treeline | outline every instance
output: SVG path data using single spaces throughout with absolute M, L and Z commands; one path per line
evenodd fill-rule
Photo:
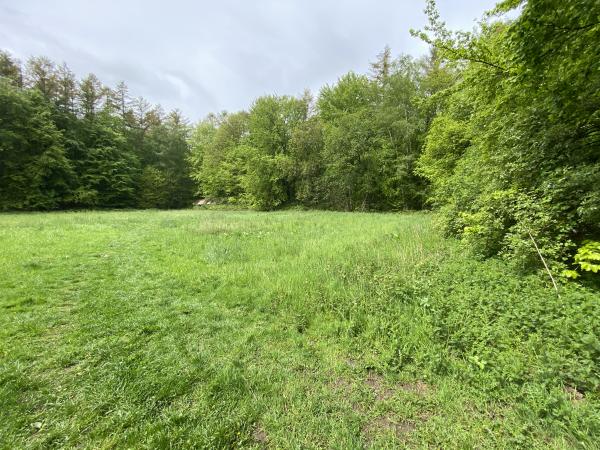
M 426 203 L 426 182 L 415 171 L 415 164 L 419 156 L 425 135 L 438 107 L 434 95 L 451 84 L 454 72 L 443 67 L 435 55 L 415 61 L 405 56 L 393 60 L 390 49 L 386 48 L 372 65 L 370 76 L 347 73 L 335 85 L 323 87 L 315 101 L 307 91 L 301 98 L 285 96 L 267 96 L 257 99 L 249 110 L 231 114 L 211 115 L 197 126 L 192 137 L 192 173 L 203 196 L 262 209 L 272 209 L 291 205 L 342 210 L 386 210 L 421 209 Z
M 113 89 L 103 85 L 93 73 L 78 81 L 66 65 L 57 66 L 45 57 L 32 58 L 23 66 L 6 52 L 0 52 L 0 210 L 43 210 L 73 208 L 105 208 L 146 207 L 177 208 L 191 205 L 195 188 L 188 169 L 190 126 L 177 110 L 166 114 L 157 106 L 152 106 L 142 98 L 130 99 L 126 84 L 121 83 Z

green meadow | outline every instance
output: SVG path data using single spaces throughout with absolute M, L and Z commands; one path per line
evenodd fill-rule
M 289 211 L 265 213 L 241 211 L 167 211 L 0 214 L 0 448 L 457 448 L 600 448 L 600 341 L 600 300 L 597 293 L 573 283 L 561 286 L 558 298 L 544 272 L 524 274 L 498 259 L 477 261 L 453 240 L 444 239 L 434 227 L 435 215 L 423 213 L 383 214 Z

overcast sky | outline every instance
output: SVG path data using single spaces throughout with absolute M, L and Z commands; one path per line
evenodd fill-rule
M 409 28 L 421 28 L 425 22 L 422 0 L 65 0 L 0 0 L 0 47 L 24 61 L 31 55 L 44 55 L 59 63 L 65 61 L 79 78 L 92 71 L 106 84 L 113 86 L 122 79 L 128 84 L 132 95 L 144 97 L 153 103 L 160 103 L 166 109 L 179 108 L 194 122 L 210 112 L 245 110 L 256 97 L 265 94 L 301 94 L 305 87 L 316 93 L 326 83 L 331 83 L 348 71 L 366 72 L 369 64 L 387 43 L 395 54 L 405 53 L 417 56 L 426 52 L 426 46 L 409 35 Z M 438 0 L 442 17 L 452 29 L 472 29 L 478 18 L 495 4 L 495 0 Z

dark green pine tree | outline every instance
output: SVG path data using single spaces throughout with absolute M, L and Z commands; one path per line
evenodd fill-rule
M 69 196 L 74 174 L 63 145 L 63 137 L 52 121 L 51 107 L 41 92 L 37 90 L 22 91 L 16 87 L 6 78 L 0 78 L 0 210 L 17 210 L 52 209 L 61 207 Z
M 83 145 L 78 160 L 78 172 L 80 176 L 80 183 L 75 200 L 80 206 L 93 207 L 133 207 L 136 203 L 136 190 L 139 173 L 139 161 L 128 141 L 125 134 L 125 124 L 121 118 L 111 114 L 109 108 L 104 108 L 106 91 L 94 75 L 90 75 L 80 82 L 79 96 L 78 100 L 80 119 L 79 130 L 80 138 Z

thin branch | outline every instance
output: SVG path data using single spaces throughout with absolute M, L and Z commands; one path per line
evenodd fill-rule
M 556 30 L 559 30 L 568 32 L 568 33 L 581 31 L 589 29 L 594 27 L 600 25 L 600 22 L 595 22 L 597 23 L 593 23 L 576 27 L 564 27 L 558 26 L 552 23 L 547 23 L 546 26 L 548 26 Z
M 455 55 L 460 59 L 469 61 L 483 64 L 501 71 L 502 72 L 508 72 L 507 69 L 497 64 L 478 58 L 461 54 L 458 50 L 452 47 L 437 42 L 437 43 L 433 44 L 445 50 L 450 52 Z
M 527 229 L 530 238 L 533 243 L 536 250 L 539 256 L 542 261 L 545 268 L 551 280 L 558 297 L 560 298 L 558 287 L 545 260 L 542 255 L 530 231 L 528 230 Z

